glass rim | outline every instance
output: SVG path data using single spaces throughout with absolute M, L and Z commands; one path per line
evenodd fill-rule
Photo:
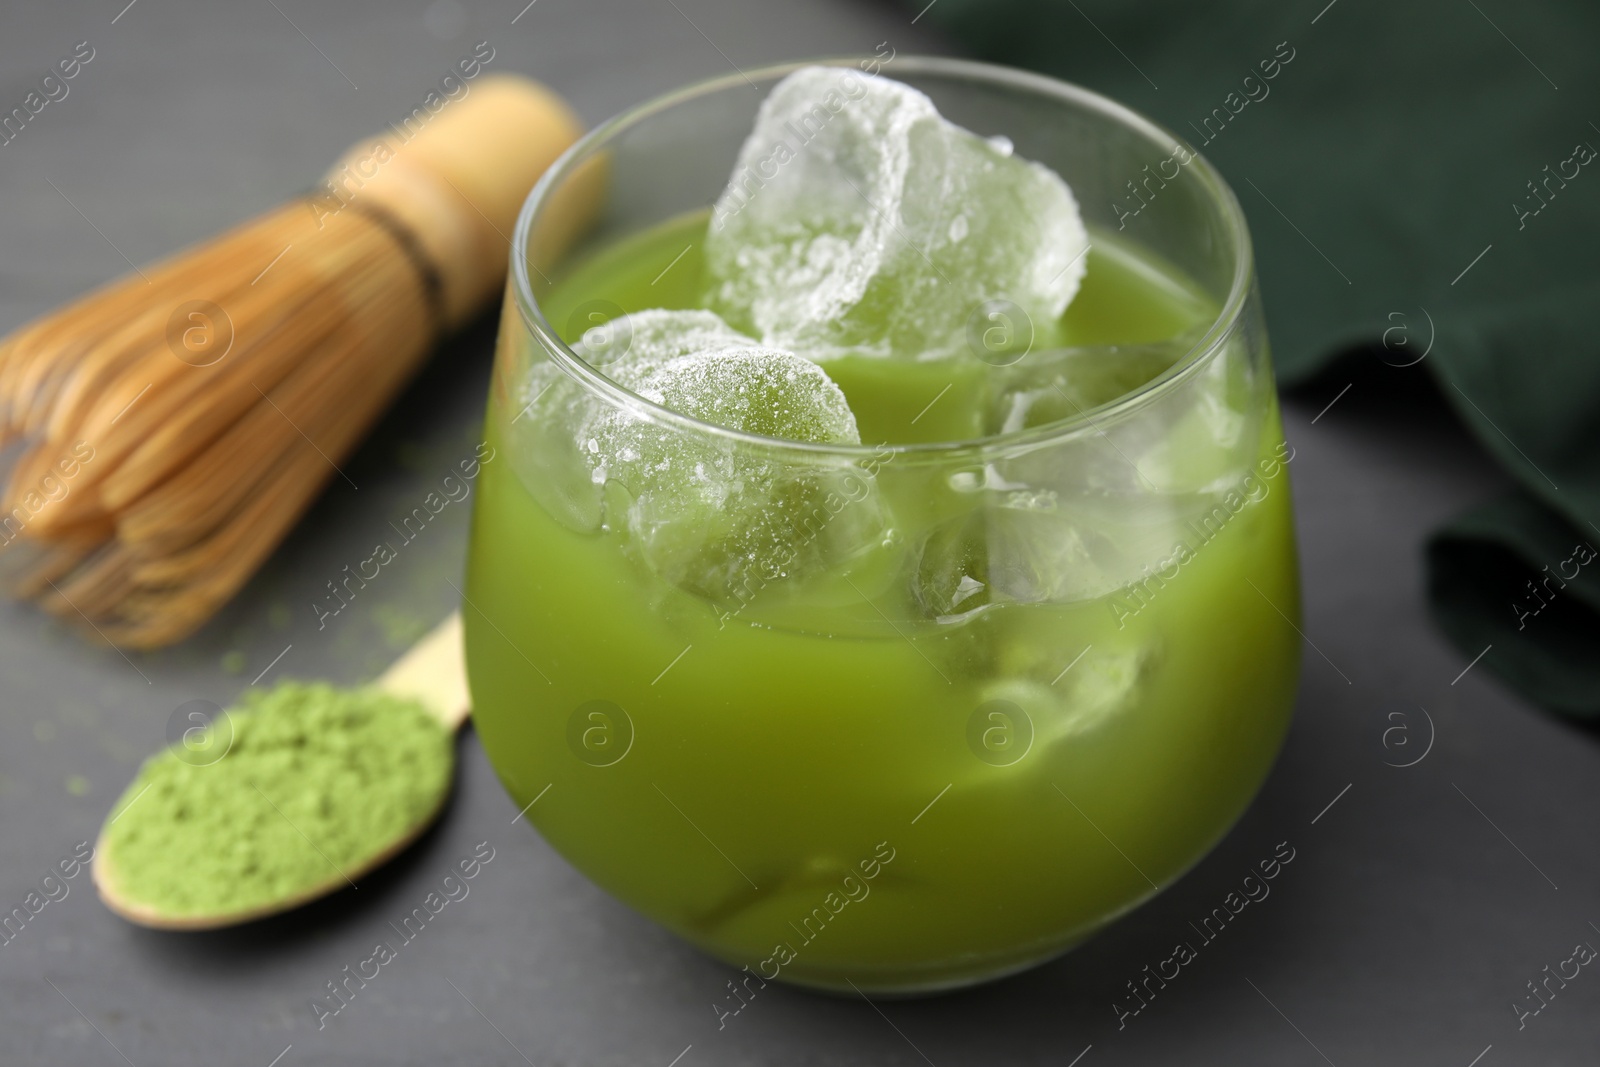
M 617 383 L 572 350 L 547 320 L 532 287 L 526 248 L 534 223 L 561 183 L 616 136 L 652 117 L 691 100 L 735 88 L 768 85 L 806 66 L 850 66 L 878 60 L 877 56 L 849 55 L 790 61 L 705 79 L 662 94 L 611 117 L 574 142 L 540 177 L 523 203 L 511 238 L 510 285 L 523 323 L 562 371 L 607 404 L 680 430 L 775 452 L 883 461 L 884 454 L 926 457 L 1031 447 L 1085 433 L 1100 433 L 1100 421 L 1126 417 L 1160 401 L 1217 356 L 1238 328 L 1254 282 L 1253 248 L 1241 205 L 1217 169 L 1184 139 L 1148 117 L 1097 92 L 1063 80 L 1002 65 L 936 56 L 912 55 L 894 57 L 895 70 L 946 75 L 1017 88 L 1096 112 L 1144 135 L 1149 141 L 1180 146 L 1194 158 L 1184 168 L 1201 178 L 1212 202 L 1219 207 L 1232 247 L 1234 269 L 1229 292 L 1209 326 L 1178 360 L 1151 380 L 1118 397 L 1040 426 L 953 441 L 849 444 L 804 442 L 752 433 L 701 420 L 652 401 Z

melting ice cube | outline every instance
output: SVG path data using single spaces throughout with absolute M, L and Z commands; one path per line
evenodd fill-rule
M 746 600 L 766 584 L 845 560 L 882 540 L 887 519 L 870 474 L 835 456 L 809 457 L 727 438 L 597 400 L 551 365 L 539 400 L 526 409 L 538 454 L 524 457 L 537 468 L 525 481 L 547 510 L 580 530 L 606 524 L 624 532 L 628 549 L 653 570 L 683 588 L 717 601 Z M 650 401 L 695 419 L 751 434 L 807 443 L 860 443 L 855 419 L 841 390 L 815 362 L 759 344 L 707 311 L 651 310 L 612 320 L 594 341 L 606 358 L 602 368 L 612 379 Z M 574 347 L 586 359 L 595 353 L 588 337 Z
M 821 360 L 848 353 L 923 359 L 949 356 L 967 349 L 967 321 L 987 300 L 1006 299 L 1032 318 L 1038 330 L 1056 322 L 1077 291 L 1085 266 L 1087 236 L 1070 189 L 1052 170 L 1013 155 L 1008 141 L 987 141 L 942 119 L 927 96 L 907 85 L 847 68 L 807 67 L 783 79 L 764 102 L 727 188 L 715 206 L 706 245 L 709 305 L 734 326 L 775 345 Z

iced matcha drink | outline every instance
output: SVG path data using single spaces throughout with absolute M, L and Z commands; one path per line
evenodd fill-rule
M 879 74 L 816 66 L 761 77 L 769 89 L 712 209 L 680 210 L 647 195 L 656 216 L 563 257 L 539 250 L 539 206 L 594 153 L 606 153 L 611 193 L 625 216 L 631 153 L 666 153 L 650 112 L 602 131 L 548 178 L 525 214 L 487 426 L 497 457 L 481 474 L 464 609 L 476 725 L 506 788 L 547 840 L 591 879 L 700 946 L 759 978 L 871 992 L 936 989 L 990 978 L 1054 956 L 1173 881 L 1227 830 L 1260 785 L 1285 732 L 1298 668 L 1298 602 L 1287 465 L 1237 206 L 1200 159 L 1171 203 L 1212 207 L 1194 222 L 1200 270 L 1178 262 L 1183 242 L 1107 227 L 1082 188 L 985 129 L 985 140 L 942 118 L 928 96 Z M 1081 92 L 969 64 L 906 64 L 954 104 L 1008 86 L 1040 113 L 1115 107 Z M 727 125 L 737 82 L 680 98 Z M 1204 269 L 1231 232 L 1235 262 Z M 687 113 L 681 128 L 705 131 L 710 119 Z

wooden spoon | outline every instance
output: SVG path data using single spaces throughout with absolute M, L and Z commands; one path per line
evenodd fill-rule
M 115 863 L 104 829 L 96 845 L 91 873 L 100 897 L 111 911 L 132 922 L 147 927 L 172 930 L 208 930 L 232 926 L 288 911 L 352 884 L 356 879 L 390 860 L 417 839 L 436 819 L 452 790 L 443 789 L 439 805 L 402 831 L 360 867 L 335 873 L 327 881 L 278 900 L 251 908 L 208 915 L 169 915 L 145 903 L 127 899 L 118 887 Z M 452 733 L 468 719 L 470 705 L 462 651 L 462 620 L 456 611 L 416 644 L 378 679 L 375 687 L 391 695 L 415 700 L 435 714 Z M 452 751 L 451 775 L 455 772 Z

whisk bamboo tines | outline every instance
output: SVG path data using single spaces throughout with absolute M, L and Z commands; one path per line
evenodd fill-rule
M 580 133 L 575 118 L 555 95 L 525 79 L 496 75 L 474 84 L 467 97 L 353 147 L 314 193 L 116 282 L 24 327 L 0 343 L 0 440 L 23 445 L 0 503 L 0 546 L 31 546 L 15 589 L 57 614 L 80 620 L 117 645 L 142 648 L 164 645 L 190 634 L 247 581 L 329 480 L 343 477 L 340 464 L 412 374 L 440 332 L 458 326 L 500 289 L 517 208 L 537 177 Z

